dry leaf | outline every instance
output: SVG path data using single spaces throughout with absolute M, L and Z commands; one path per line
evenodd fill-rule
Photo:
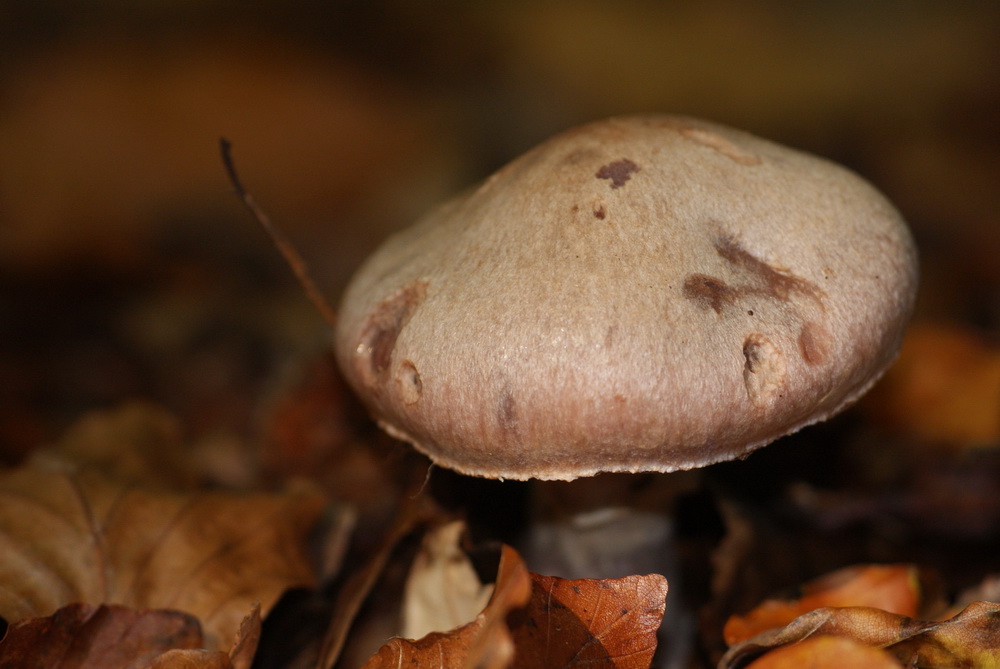
M 903 668 L 891 655 L 880 649 L 871 647 L 850 639 L 838 637 L 822 636 L 808 639 L 799 643 L 781 647 L 764 655 L 747 666 L 747 669 L 901 669 Z
M 220 651 L 192 650 L 171 650 L 161 655 L 151 662 L 145 669 L 232 669 L 232 665 L 228 655 Z
M 314 577 L 304 539 L 326 503 L 315 493 L 241 495 L 219 492 L 181 494 L 146 491 L 107 479 L 96 472 L 45 471 L 39 468 L 22 468 L 0 474 L 0 582 L 7 587 L 0 592 L 0 614 L 9 621 L 49 614 L 69 602 L 117 603 L 140 609 L 171 608 L 191 613 L 201 619 L 209 650 L 231 643 L 246 612 L 259 600 L 265 612 L 288 587 L 312 585 Z
M 492 594 L 493 587 L 481 583 L 470 560 L 460 546 L 461 540 L 466 531 L 465 522 L 454 521 L 432 529 L 424 538 L 421 550 L 414 559 L 405 589 L 403 605 L 403 627 L 401 636 L 410 639 L 419 639 L 431 633 L 452 630 L 472 621 L 486 606 Z
M 665 611 L 667 580 L 660 575 L 630 576 L 617 579 L 588 579 L 568 580 L 532 574 L 532 597 L 526 609 L 512 613 L 510 623 L 516 649 L 515 666 L 552 667 L 565 667 L 577 664 L 601 664 L 620 668 L 648 668 L 656 649 L 657 633 Z
M 182 612 L 161 610 L 138 611 L 115 605 L 70 604 L 56 611 L 52 616 L 23 619 L 10 625 L 0 645 L 0 669 L 74 669 L 114 667 L 143 667 L 164 653 L 173 649 L 198 649 L 203 642 L 200 626 L 195 618 Z
M 495 592 L 486 609 L 471 623 L 451 632 L 431 634 L 419 640 L 395 639 L 386 645 L 365 665 L 365 669 L 388 669 L 400 666 L 445 668 L 484 667 L 559 667 L 594 663 L 623 668 L 644 668 L 649 666 L 656 648 L 657 633 L 664 614 L 667 589 L 666 579 L 659 575 L 633 576 L 617 579 L 584 579 L 572 580 L 527 573 L 522 560 L 511 547 L 504 546 Z M 526 586 L 530 581 L 530 597 Z
M 204 478 L 194 464 L 194 451 L 181 437 L 181 430 L 177 419 L 163 408 L 147 402 L 130 401 L 112 409 L 91 411 L 75 422 L 53 446 L 35 452 L 34 459 L 44 465 L 51 459 L 86 464 L 116 478 L 132 481 L 140 481 L 147 486 L 196 487 Z
M 1000 443 L 1000 349 L 989 345 L 981 335 L 970 330 L 951 326 L 923 324 L 913 327 L 907 333 L 898 359 L 866 404 L 878 418 L 908 435 L 926 441 L 941 442 L 963 446 L 981 446 Z
M 976 602 L 949 620 L 924 622 L 876 609 L 863 607 L 821 608 L 798 617 L 785 627 L 764 632 L 730 648 L 718 665 L 719 669 L 731 669 L 744 666 L 750 660 L 773 649 L 817 636 L 837 636 L 849 638 L 869 646 L 884 648 L 908 666 L 925 667 L 976 667 L 982 669 L 1000 667 L 1000 604 Z
M 258 602 L 241 623 L 237 636 L 230 650 L 229 655 L 233 669 L 250 669 L 261 635 L 262 629 L 261 610 Z
M 514 647 L 505 620 L 510 612 L 526 605 L 532 593 L 532 583 L 523 561 L 513 548 L 503 546 L 494 593 L 486 608 L 469 624 L 447 633 L 434 633 L 416 641 L 400 638 L 393 639 L 385 645 L 364 665 L 364 669 L 394 669 L 404 665 L 412 669 L 431 667 L 438 669 L 461 669 L 467 667 L 486 669 L 501 669 L 509 666 L 514 656 Z
M 261 632 L 260 606 L 254 606 L 241 625 L 238 636 L 228 654 L 221 651 L 209 651 L 201 649 L 189 650 L 174 649 L 158 656 L 146 669 L 250 669 Z
M 449 633 L 434 633 L 416 641 L 396 639 L 387 644 L 365 665 L 365 669 L 378 669 L 402 666 L 446 668 L 481 667 L 563 667 L 578 664 L 602 664 L 622 668 L 644 668 L 649 666 L 656 648 L 657 633 L 664 614 L 667 589 L 666 579 L 660 575 L 630 576 L 618 579 L 584 579 L 572 580 L 527 573 L 522 561 L 513 549 L 505 545 L 495 593 L 486 609 L 471 623 Z M 504 615 L 513 641 L 513 656 L 508 652 L 507 628 L 502 624 Z M 530 597 L 523 589 L 522 574 L 530 577 Z
M 910 662 L 920 667 L 975 667 L 979 669 L 1000 669 L 1000 603 L 974 602 L 956 616 L 946 621 L 923 623 L 921 631 L 891 646 L 888 650 L 904 662 Z
M 821 607 L 861 606 L 882 609 L 889 612 L 911 617 L 916 615 L 919 597 L 919 584 L 917 568 L 905 565 L 870 565 L 844 568 L 803 585 L 804 597 L 794 601 L 768 600 L 742 616 L 732 615 L 725 625 L 724 636 L 726 643 L 731 646 L 767 630 L 786 625 L 800 615 Z

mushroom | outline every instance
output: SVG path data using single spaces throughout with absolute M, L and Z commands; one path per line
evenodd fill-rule
M 551 138 L 385 242 L 356 273 L 343 296 L 335 337 L 336 355 L 349 382 L 386 432 L 414 445 L 435 463 L 474 476 L 505 479 L 571 480 L 604 472 L 672 472 L 741 457 L 782 436 L 834 415 L 865 392 L 893 361 L 916 294 L 916 250 L 902 217 L 878 191 L 852 172 L 824 160 L 721 125 L 682 116 L 623 116 L 584 125 Z

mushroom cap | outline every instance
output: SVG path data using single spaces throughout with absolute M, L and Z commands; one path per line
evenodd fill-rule
M 550 139 L 386 241 L 356 273 L 344 295 L 335 336 L 335 351 L 346 377 L 384 429 L 428 455 L 437 464 L 468 474 L 494 478 L 568 480 L 601 472 L 673 471 L 740 457 L 788 433 L 833 415 L 864 393 L 893 360 L 914 301 L 917 279 L 916 249 L 902 218 L 884 197 L 859 176 L 828 161 L 719 125 L 682 116 L 629 116 L 587 124 Z

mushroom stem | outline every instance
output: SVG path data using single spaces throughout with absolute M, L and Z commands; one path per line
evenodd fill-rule
M 673 526 L 671 517 L 675 498 L 689 486 L 690 477 L 681 473 L 668 475 L 607 474 L 570 481 L 540 481 L 533 484 L 531 496 L 531 524 L 524 542 L 529 565 L 564 578 L 614 578 L 643 573 L 663 573 L 664 563 L 661 547 L 672 542 Z
M 695 472 L 677 472 L 669 474 L 606 474 L 567 482 L 555 481 L 533 481 L 531 497 L 531 521 L 521 547 L 529 568 L 535 572 L 567 578 L 618 578 L 635 574 L 658 573 L 666 577 L 670 585 L 670 595 L 661 632 L 656 667 L 683 667 L 691 647 L 692 616 L 682 602 L 679 560 L 674 533 L 673 508 L 678 497 L 696 483 Z

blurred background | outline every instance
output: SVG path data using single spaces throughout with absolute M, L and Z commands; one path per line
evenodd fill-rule
M 984 1 L 791 2 L 542 0 L 495 2 L 392 0 L 150 0 L 5 0 L 0 6 L 0 450 L 8 462 L 56 435 L 79 413 L 134 397 L 152 397 L 174 410 L 193 434 L 253 434 L 258 409 L 294 362 L 325 348 L 329 329 L 304 298 L 276 251 L 233 195 L 219 160 L 218 138 L 229 138 L 245 186 L 303 251 L 320 286 L 334 303 L 350 272 L 383 237 L 548 136 L 576 123 L 625 112 L 662 111 L 705 117 L 843 162 L 882 188 L 910 221 L 922 251 L 923 285 L 916 320 L 957 324 L 984 341 L 996 341 L 1000 320 L 1000 3 Z

